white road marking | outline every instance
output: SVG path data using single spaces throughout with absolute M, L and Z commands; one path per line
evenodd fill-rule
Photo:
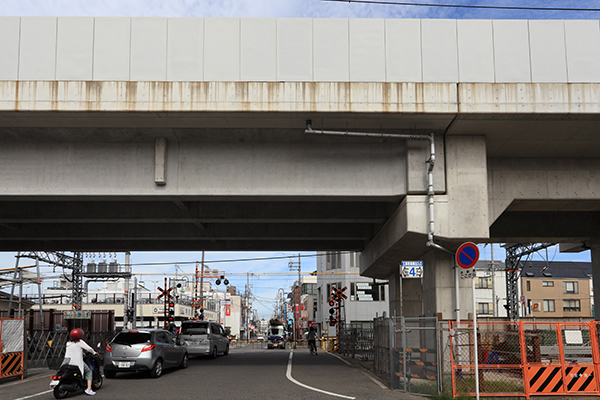
M 31 398 L 35 397 L 52 392 L 53 392 L 53 389 L 51 389 L 49 390 L 35 394 L 19 398 L 13 400 L 22 400 Z
M 293 383 L 305 388 L 311 390 L 325 394 L 342 398 L 349 399 L 355 399 L 355 397 L 352 397 L 334 393 L 326 391 L 309 386 L 297 381 L 291 376 L 292 366 L 293 351 L 290 351 L 288 362 L 286 377 Z

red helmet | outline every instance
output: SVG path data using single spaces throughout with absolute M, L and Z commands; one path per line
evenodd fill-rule
M 81 329 L 77 328 L 75 329 L 73 329 L 70 333 L 70 337 L 75 340 L 80 340 L 83 336 L 83 332 Z

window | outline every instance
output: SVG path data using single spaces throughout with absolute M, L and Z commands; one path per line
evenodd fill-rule
M 580 306 L 580 300 L 576 299 L 570 299 L 568 300 L 563 300 L 563 311 L 566 312 L 579 312 L 581 311 Z
M 554 282 L 552 281 L 543 281 L 542 284 L 543 287 L 554 287 Z
M 477 314 L 491 314 L 491 310 L 493 309 L 493 305 L 490 303 L 477 303 Z
M 531 281 L 527 280 L 529 281 L 526 281 L 526 289 L 527 291 L 531 291 Z
M 316 288 L 317 284 L 315 283 L 303 283 L 302 286 L 302 294 L 316 294 Z
M 326 297 L 325 301 L 328 303 L 331 297 L 331 292 L 332 288 L 342 288 L 341 282 L 337 282 L 339 283 L 327 284 L 327 287 Z
M 563 282 L 563 287 L 565 295 L 566 294 L 578 294 L 578 282 Z
M 168 340 L 167 336 L 165 332 L 158 332 L 156 335 L 156 342 L 159 343 L 169 343 Z
M 350 265 L 348 265 L 352 268 L 356 268 L 359 267 L 359 259 L 360 253 L 351 253 L 349 254 L 350 258 Z
M 341 267 L 341 253 L 339 252 L 330 252 L 332 253 L 327 253 L 326 258 L 326 269 L 329 270 L 336 269 L 340 269 Z
M 543 311 L 548 312 L 555 312 L 555 301 L 553 300 L 545 300 L 547 299 L 543 300 Z
M 193 335 L 203 335 L 207 334 L 208 328 L 208 322 L 193 322 L 189 323 L 183 322 L 181 326 L 181 332 L 182 334 Z
M 176 340 L 174 335 L 172 333 L 168 332 L 167 334 L 166 332 L 166 336 L 167 342 L 168 344 L 172 344 L 172 345 L 176 344 Z
M 476 283 L 476 287 L 481 289 L 485 289 L 493 287 L 492 286 L 492 284 L 491 277 L 478 277 Z

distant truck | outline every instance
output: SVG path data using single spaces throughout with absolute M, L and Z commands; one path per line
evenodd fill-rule
M 277 348 L 285 349 L 286 343 L 286 333 L 285 328 L 283 323 L 280 319 L 272 318 L 269 322 L 267 334 L 268 336 L 267 341 L 267 345 L 268 349 Z

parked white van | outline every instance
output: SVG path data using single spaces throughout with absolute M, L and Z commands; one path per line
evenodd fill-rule
M 183 321 L 181 327 L 180 337 L 187 345 L 188 354 L 191 356 L 204 355 L 216 358 L 218 354 L 228 355 L 229 351 L 229 340 L 221 324 L 209 321 Z

